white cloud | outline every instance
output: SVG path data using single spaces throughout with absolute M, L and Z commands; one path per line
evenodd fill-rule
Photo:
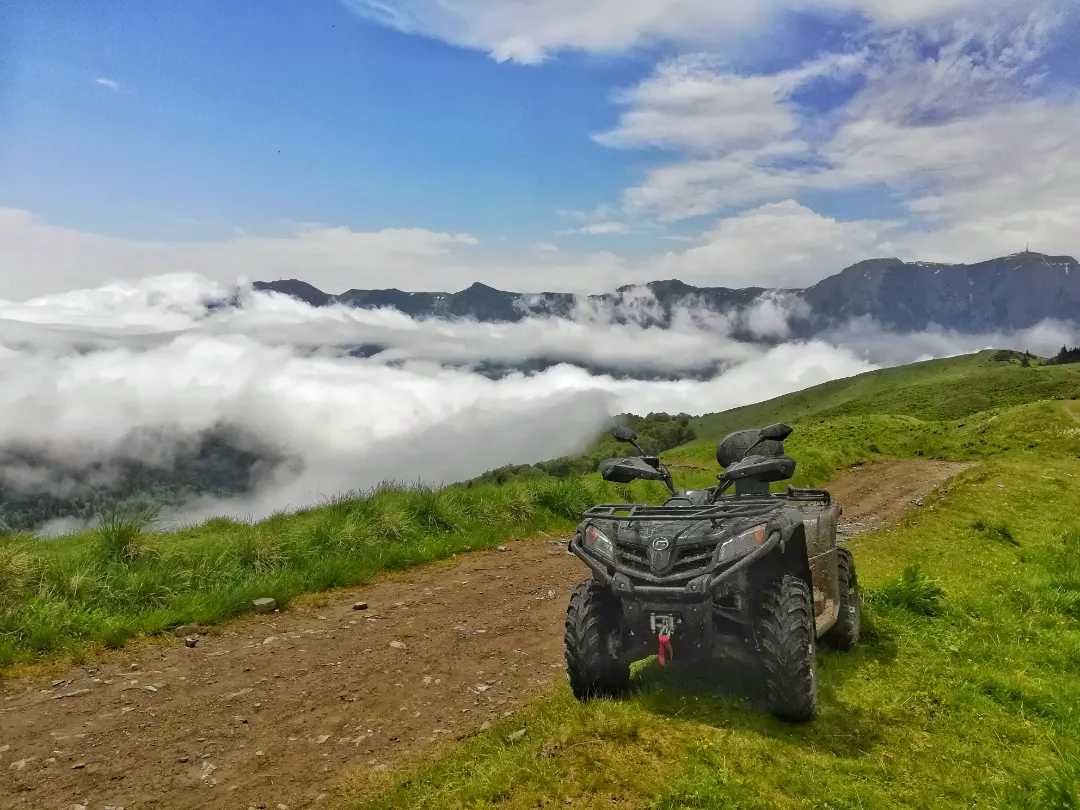
M 807 286 L 834 271 L 877 252 L 885 234 L 893 227 L 890 223 L 865 220 L 846 222 L 823 216 L 791 199 L 776 203 L 770 203 L 720 220 L 702 236 L 701 244 L 683 251 L 670 253 L 656 261 L 660 274 L 676 276 L 685 280 L 710 280 L 730 286 L 797 287 Z
M 787 143 L 768 145 L 756 150 L 738 150 L 716 159 L 689 159 L 651 169 L 642 182 L 623 191 L 622 205 L 626 214 L 633 218 L 654 218 L 662 222 L 670 222 L 714 213 L 720 210 L 790 196 L 807 184 L 802 173 L 781 165 L 770 165 L 772 157 L 780 160 L 803 151 L 800 145 Z
M 336 293 L 352 286 L 386 287 L 395 284 L 413 288 L 430 285 L 439 288 L 451 283 L 466 285 L 473 280 L 464 272 L 456 276 L 445 269 L 479 242 L 470 234 L 437 232 L 420 228 L 392 228 L 368 232 L 322 225 L 296 225 L 283 234 L 267 236 L 243 234 L 224 240 L 196 242 L 151 242 L 108 237 L 45 223 L 23 210 L 0 208 L 0 277 L 18 280 L 17 294 L 24 297 L 60 290 L 95 286 L 108 281 L 141 278 L 148 275 L 178 272 L 197 272 L 224 282 L 243 277 L 263 279 L 298 277 Z
M 790 95 L 813 80 L 848 76 L 864 67 L 865 52 L 847 54 L 828 54 L 795 68 L 770 74 L 746 75 L 729 72 L 715 57 L 703 54 L 677 57 L 660 64 L 652 75 L 636 86 L 617 95 L 618 102 L 626 108 L 615 128 L 594 136 L 598 143 L 621 148 L 652 146 L 683 150 L 702 155 L 724 154 L 735 149 L 776 144 L 795 137 L 802 124 Z M 799 149 L 799 143 L 792 143 L 786 150 Z M 774 153 L 785 147 L 773 146 Z
M 438 232 L 420 228 L 398 228 L 369 231 L 317 225 L 294 226 L 276 235 L 240 234 L 227 239 L 187 242 L 153 242 L 111 237 L 50 224 L 23 210 L 0 208 L 0 278 L 14 281 L 6 295 L 21 298 L 168 273 L 197 273 L 221 282 L 299 278 L 332 293 L 352 288 L 383 288 L 394 286 L 409 290 L 460 290 L 478 280 L 508 289 L 538 292 L 552 290 L 589 293 L 606 290 L 627 282 L 653 280 L 647 263 L 635 263 L 608 250 L 571 255 L 552 243 L 539 243 L 534 251 L 492 251 L 471 234 Z
M 116 80 L 105 77 L 98 77 L 94 79 L 95 84 L 104 87 L 113 92 L 120 92 L 120 84 Z
M 1054 86 L 1041 58 L 1070 18 L 1061 3 L 1013 6 L 977 24 L 968 17 L 869 38 L 852 55 L 822 55 L 797 68 L 759 75 L 740 75 L 707 58 L 677 59 L 659 65 L 653 75 L 618 96 L 625 107 L 616 128 L 596 136 L 600 142 L 617 147 L 664 147 L 682 154 L 680 159 L 649 169 L 642 181 L 624 190 L 619 207 L 630 220 L 654 219 L 664 222 L 729 211 L 795 198 L 806 192 L 845 192 L 859 190 L 892 199 L 906 213 L 887 232 L 874 222 L 848 223 L 835 255 L 847 255 L 848 246 L 862 246 L 876 254 L 965 262 L 1017 250 L 1029 241 L 1044 252 L 1068 253 L 1076 251 L 1075 224 L 1080 207 L 1075 190 L 1080 180 L 1080 96 L 1075 89 Z M 862 89 L 826 116 L 796 105 L 790 94 L 810 79 L 848 75 L 859 70 Z M 698 248 L 686 254 L 686 261 L 709 251 Z M 944 11 L 971 10 L 959 2 Z
M 624 234 L 629 231 L 629 226 L 623 222 L 608 220 L 587 224 L 573 230 L 572 232 L 588 235 L 603 235 Z
M 459 0 L 451 4 L 440 0 L 342 0 L 344 5 L 362 17 L 406 33 L 422 35 L 487 53 L 495 60 L 535 65 L 564 49 L 609 54 L 661 42 L 689 48 L 705 46 L 721 51 L 744 46 L 746 34 L 758 33 L 790 12 L 829 15 L 852 13 L 862 16 L 870 25 L 885 28 L 928 23 L 966 15 L 989 21 L 1014 10 L 1041 5 L 1040 0 L 777 0 L 747 0 L 743 2 L 719 2 L 715 0 L 599 0 Z
M 433 0 L 343 0 L 344 5 L 363 17 L 404 32 L 423 35 L 488 53 L 493 59 L 531 65 L 542 62 L 554 52 L 567 49 L 611 54 L 657 40 L 681 43 L 729 40 L 739 31 L 762 24 L 770 15 L 773 3 L 720 3 L 703 0 L 595 0 L 585 3 L 567 0 L 463 0 L 452 4 Z

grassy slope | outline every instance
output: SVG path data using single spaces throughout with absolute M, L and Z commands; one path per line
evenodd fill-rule
M 870 629 L 860 649 L 850 654 L 822 653 L 821 664 L 822 716 L 809 726 L 786 726 L 745 703 L 738 690 L 688 684 L 647 664 L 637 674 L 640 692 L 626 700 L 576 705 L 566 687 L 423 769 L 381 782 L 357 781 L 357 808 L 380 807 L 701 807 L 1075 807 L 1080 801 L 1080 412 L 1076 402 L 1031 401 L 1080 396 L 1080 369 L 994 365 L 986 353 L 855 378 L 698 422 L 698 433 L 708 436 L 670 453 L 685 480 L 704 484 L 714 476 L 713 437 L 743 426 L 782 419 L 799 423 L 788 448 L 800 461 L 799 482 L 817 484 L 842 465 L 880 455 L 984 459 L 940 497 L 892 529 L 858 539 L 855 549 L 864 588 L 868 588 Z M 920 613 L 900 573 L 913 562 L 945 591 L 938 615 Z M 522 727 L 525 738 L 510 744 L 505 736 Z
M 1074 399 L 1080 396 L 1080 365 L 1022 367 L 1018 362 L 1000 362 L 993 360 L 994 351 L 924 362 L 867 373 L 819 385 L 761 403 L 693 419 L 692 426 L 700 438 L 715 441 L 730 431 L 780 421 L 802 422 L 809 419 L 858 414 L 899 414 L 926 419 L 955 419 L 971 413 L 1044 399 Z

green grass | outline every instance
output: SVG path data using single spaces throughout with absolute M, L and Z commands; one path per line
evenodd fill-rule
M 638 691 L 627 699 L 578 705 L 564 686 L 439 760 L 383 783 L 355 782 L 353 808 L 624 807 L 660 808 L 911 807 L 1074 808 L 1080 803 L 1080 483 L 1080 461 L 1075 456 L 1017 453 L 978 465 L 901 524 L 855 541 L 854 550 L 868 604 L 865 639 L 853 653 L 820 653 L 821 717 L 810 724 L 790 725 L 773 719 L 746 699 L 747 689 L 725 672 L 691 678 L 644 664 L 634 673 Z M 975 526 L 1006 528 L 1016 543 L 1004 542 Z M 508 733 L 524 727 L 524 738 L 510 743 Z
M 786 451 L 798 461 L 794 479 L 781 485 L 813 486 L 828 480 L 836 471 L 852 464 L 882 458 L 912 458 L 974 460 L 1014 453 L 1080 454 L 1080 424 L 1070 402 L 1038 401 L 1004 408 L 995 408 L 952 419 L 936 420 L 896 414 L 844 414 L 794 421 L 796 429 L 786 444 Z M 675 466 L 682 480 L 693 486 L 702 486 L 716 478 L 715 440 L 707 438 L 696 440 L 666 453 L 663 458 Z
M 0 667 L 96 643 L 116 648 L 134 636 L 161 633 L 184 623 L 212 624 L 247 611 L 254 598 L 271 595 L 283 606 L 297 595 L 365 582 L 384 570 L 400 569 L 470 550 L 492 547 L 510 538 L 567 530 L 580 510 L 597 499 L 618 497 L 616 488 L 592 478 L 557 479 L 540 476 L 503 485 L 454 486 L 438 490 L 422 487 L 385 486 L 368 493 L 336 499 L 327 505 L 250 524 L 219 518 L 176 532 L 154 532 L 152 514 L 108 512 L 96 530 L 45 542 L 24 534 L 0 536 Z M 638 482 L 631 493 L 637 498 L 658 497 L 657 484 Z

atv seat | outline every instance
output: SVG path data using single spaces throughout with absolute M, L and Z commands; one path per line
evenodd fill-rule
M 767 494 L 769 482 L 788 479 L 792 476 L 796 465 L 795 460 L 784 454 L 783 438 L 762 439 L 762 430 L 751 429 L 731 433 L 719 443 L 716 455 L 718 463 L 725 467 L 725 477 L 735 482 L 737 494 Z M 784 437 L 790 434 L 791 428 L 781 425 L 775 425 L 775 432 Z

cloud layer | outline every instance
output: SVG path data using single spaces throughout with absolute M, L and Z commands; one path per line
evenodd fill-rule
M 891 363 L 1009 343 L 1048 351 L 1071 339 L 1073 326 L 1044 324 L 1020 336 L 937 333 L 900 337 L 869 322 L 856 322 L 818 340 L 766 344 L 740 342 L 731 335 L 736 328 L 782 339 L 793 304 L 782 297 L 767 298 L 748 310 L 719 315 L 686 309 L 666 331 L 615 321 L 651 304 L 646 291 L 626 298 L 620 313 L 582 303 L 573 319 L 528 318 L 514 325 L 412 319 L 395 311 L 312 307 L 282 295 L 235 288 L 192 275 L 174 275 L 0 305 L 0 447 L 28 450 L 37 462 L 0 465 L 3 486 L 57 492 L 71 483 L 53 470 L 91 469 L 106 476 L 109 465 L 128 460 L 164 465 L 211 431 L 231 430 L 283 462 L 264 472 L 254 495 L 241 500 L 197 504 L 184 511 L 184 518 L 223 512 L 249 517 L 312 503 L 342 491 L 371 486 L 386 479 L 441 481 L 461 479 L 502 464 L 535 461 L 577 451 L 613 413 L 658 411 L 700 413 L 726 409 Z M 487 364 L 514 366 L 539 356 L 557 363 L 533 374 L 507 369 L 501 376 L 478 373 Z M 656 372 L 680 373 L 712 363 L 715 371 L 704 379 L 645 379 Z M 587 370 L 599 364 L 622 369 L 619 376 Z

